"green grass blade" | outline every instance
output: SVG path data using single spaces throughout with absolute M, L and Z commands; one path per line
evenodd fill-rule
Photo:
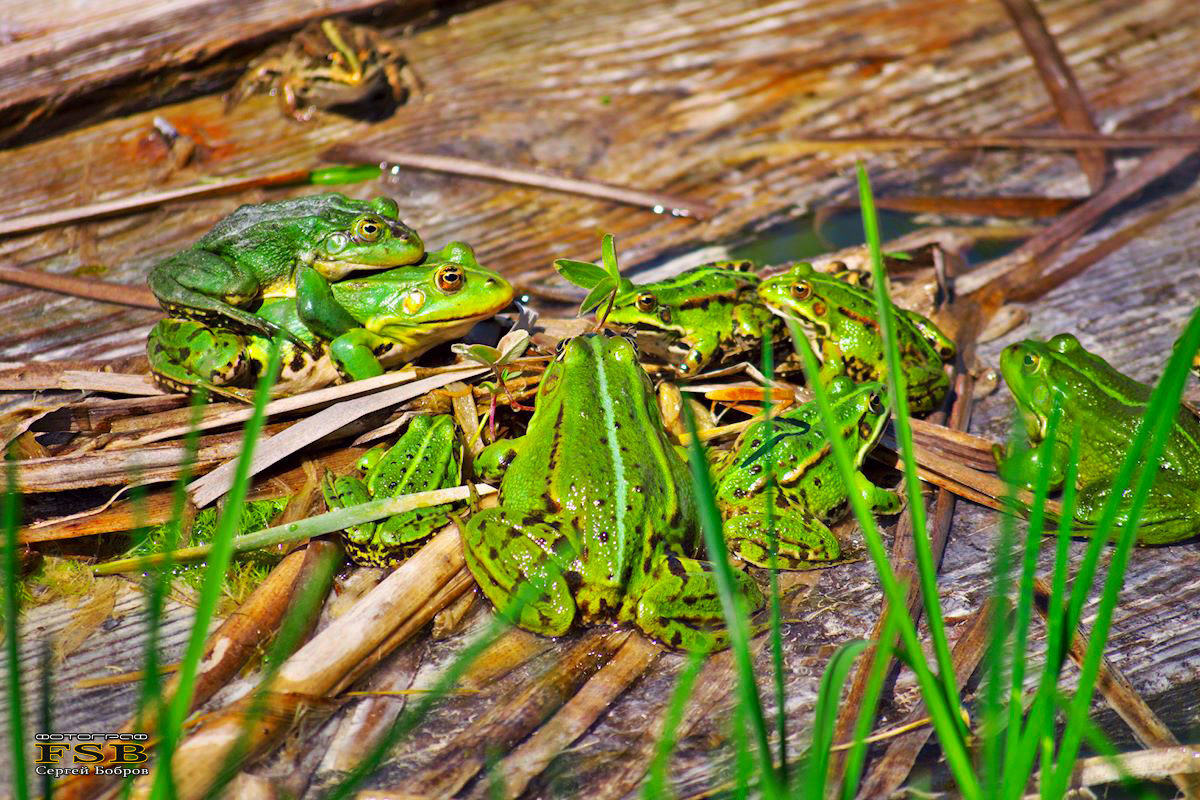
M 701 652 L 692 652 L 680 673 L 664 714 L 662 731 L 642 789 L 642 797 L 651 800 L 668 796 L 667 765 L 677 743 L 676 731 L 681 722 L 685 708 L 701 670 L 705 662 L 705 654 Z
M 197 604 L 190 636 L 178 676 L 178 688 L 160 718 L 160 751 L 151 794 L 152 799 L 174 796 L 174 785 L 170 763 L 192 701 L 197 673 L 207 637 L 209 624 L 215 613 L 227 569 L 232 557 L 232 538 L 236 529 L 250 481 L 249 472 L 254 450 L 265 421 L 264 409 L 269 399 L 269 393 L 279 369 L 279 340 L 273 340 L 270 348 L 268 366 L 260 378 L 256 390 L 253 416 L 246 422 L 242 449 L 233 484 L 227 496 L 225 511 L 220 515 Z
M 16 475 L 17 467 L 15 456 L 10 452 L 5 464 L 6 487 L 2 511 L 2 522 L 5 534 L 3 561 L 4 586 L 3 590 L 4 604 L 3 608 L 8 712 L 8 727 L 11 761 L 12 797 L 16 800 L 27 800 L 29 796 L 27 754 L 25 749 L 26 739 L 23 712 L 23 693 L 18 655 L 20 605 L 18 593 L 19 575 L 17 550 L 21 510 Z
M 1140 462 L 1142 468 L 1128 504 L 1128 515 L 1111 558 L 1084 661 L 1080 668 L 1079 688 L 1071 701 L 1052 781 L 1049 785 L 1050 792 L 1065 792 L 1082 738 L 1096 679 L 1142 510 L 1158 472 L 1157 465 L 1175 421 L 1183 389 L 1188 375 L 1192 355 L 1200 349 L 1200 308 L 1192 316 L 1169 360 L 1162 376 L 1152 392 L 1148 405 L 1114 483 L 1112 494 L 1103 511 L 1095 536 L 1106 541 L 1123 504 L 1123 497 Z M 1068 617 L 1068 635 L 1076 628 L 1078 616 Z M 1076 594 L 1084 594 L 1086 587 L 1081 588 L 1077 577 Z M 1077 606 L 1072 596 L 1072 610 Z M 1082 609 L 1082 598 L 1077 607 Z
M 773 429 L 771 384 L 774 376 L 773 344 L 770 336 L 764 336 L 762 342 L 762 375 L 767 379 L 763 391 L 763 437 L 771 451 L 763 461 L 764 499 L 767 535 L 770 542 L 769 559 L 769 624 L 776 711 L 776 734 L 778 741 L 778 759 L 781 785 L 787 786 L 789 782 L 788 765 L 786 694 L 782 632 L 782 611 L 779 585 L 778 554 L 778 538 L 775 534 L 775 493 L 778 489 L 775 473 L 774 445 L 778 442 L 773 436 Z
M 852 800 L 857 794 L 863 768 L 865 764 L 867 747 L 866 738 L 873 728 L 879 701 L 887 674 L 890 658 L 894 651 L 898 627 L 897 616 L 889 610 L 883 622 L 860 705 L 853 735 L 853 744 L 845 761 L 842 796 L 844 800 Z
M 813 735 L 803 781 L 804 790 L 801 796 L 807 798 L 821 798 L 825 796 L 830 754 L 843 686 L 855 659 L 869 646 L 866 640 L 853 640 L 840 646 L 830 659 L 820 681 L 814 713 Z
M 952 659 L 941 611 L 937 586 L 937 566 L 934 561 L 926 523 L 924 504 L 920 489 L 909 421 L 905 377 L 902 370 L 896 332 L 895 311 L 888 295 L 887 278 L 882 256 L 878 220 L 867 173 L 860 161 L 856 167 L 864 227 L 870 254 L 876 303 L 885 344 L 885 356 L 888 369 L 887 380 L 892 406 L 894 431 L 901 452 L 908 498 L 908 511 L 912 519 L 914 550 L 928 628 L 945 693 L 952 704 L 956 724 L 962 725 Z
M 747 612 L 735 590 L 734 579 L 723 536 L 721 517 L 716 505 L 711 478 L 690 405 L 683 403 L 683 410 L 690 438 L 688 454 L 708 558 L 711 563 L 728 632 L 730 645 L 737 673 L 739 705 L 747 714 L 747 722 L 755 739 L 759 753 L 762 790 L 767 797 L 779 796 L 781 789 L 772 760 L 765 717 L 758 692 L 750 646 Z
M 40 710 L 38 732 L 50 732 L 55 730 L 53 719 L 53 660 L 49 640 L 43 640 L 40 656 Z M 42 774 L 41 779 L 41 797 L 46 798 L 52 798 L 54 793 L 53 789 L 54 779 L 51 774 Z

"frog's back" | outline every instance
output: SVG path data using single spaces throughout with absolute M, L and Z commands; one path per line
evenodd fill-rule
M 350 219 L 360 211 L 358 203 L 339 193 L 325 193 L 292 198 L 266 203 L 243 205 L 221 220 L 206 234 L 195 243 L 195 248 L 219 250 L 241 246 L 248 241 L 256 241 L 278 235 L 285 231 L 306 231 Z

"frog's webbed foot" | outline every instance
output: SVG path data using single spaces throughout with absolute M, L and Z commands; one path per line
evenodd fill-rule
M 675 648 L 708 652 L 728 646 L 728 635 L 714 576 L 709 565 L 705 562 L 668 553 L 654 566 L 645 589 L 639 597 L 633 615 L 635 624 L 649 636 Z M 736 590 L 745 601 L 747 613 L 753 613 L 763 606 L 763 595 L 751 577 L 741 571 L 734 571 Z
M 186 393 L 198 388 L 203 388 L 211 393 L 245 400 L 244 394 L 227 386 L 245 379 L 249 371 L 244 338 L 227 330 L 213 329 L 193 320 L 168 318 L 159 321 L 148 336 L 147 355 L 152 375 L 159 384 L 171 390 Z
M 482 510 L 471 517 L 464 534 L 464 554 L 467 566 L 484 593 L 499 611 L 509 609 L 522 593 L 526 600 L 520 607 L 517 619 L 521 627 L 544 635 L 557 636 L 566 633 L 576 615 L 576 605 L 566 577 L 550 556 L 535 539 L 551 548 L 563 538 L 555 527 L 530 516 L 512 513 L 501 507 Z M 531 583 L 532 587 L 522 591 L 522 587 Z
M 839 541 L 830 529 L 820 520 L 808 515 L 794 512 L 776 514 L 773 520 L 777 567 L 786 570 L 804 570 L 825 566 L 838 559 L 841 553 Z M 750 563 L 765 568 L 770 567 L 772 542 L 765 513 L 749 513 L 736 516 L 727 521 L 723 528 L 729 552 Z

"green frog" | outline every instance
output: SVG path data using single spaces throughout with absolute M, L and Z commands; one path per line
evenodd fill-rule
M 758 289 L 759 296 L 769 309 L 783 317 L 798 320 L 814 337 L 822 363 L 819 378 L 826 385 L 836 375 L 846 375 L 857 382 L 883 381 L 887 373 L 884 346 L 873 294 L 864 288 L 814 270 L 810 263 L 798 263 L 787 272 L 763 280 Z M 915 312 L 894 306 L 899 351 L 906 381 L 909 409 L 917 413 L 933 410 L 941 404 L 949 390 L 949 381 L 942 364 L 954 358 L 955 344 L 929 319 Z
M 551 637 L 565 633 L 575 620 L 630 622 L 649 636 L 677 648 L 713 650 L 728 644 L 715 579 L 707 565 L 696 558 L 701 549 L 699 512 L 687 466 L 664 432 L 650 379 L 640 365 L 635 345 L 624 337 L 590 334 L 569 339 L 542 378 L 532 418 L 524 437 L 489 444 L 475 462 L 482 478 L 493 479 L 502 473 L 498 507 L 481 511 L 471 517 L 464 534 L 466 563 L 484 593 L 498 607 L 508 607 L 522 582 L 536 576 L 542 587 L 519 611 L 520 626 Z M 763 597 L 749 575 L 737 572 L 737 590 L 751 611 L 761 607 Z
M 425 255 L 424 245 L 416 232 L 399 220 L 397 202 L 384 196 L 371 201 L 354 200 L 339 193 L 325 193 L 239 207 L 190 247 L 169 257 L 153 268 L 147 282 L 167 314 L 227 328 L 238 328 L 267 337 L 284 334 L 296 342 L 300 340 L 267 316 L 249 310 L 264 299 L 289 294 L 305 302 L 308 289 L 296 295 L 295 278 L 297 267 L 306 265 L 321 279 L 338 280 L 357 270 L 377 270 L 416 263 Z M 320 279 L 309 283 L 320 286 Z
M 432 347 L 463 335 L 477 322 L 502 310 L 512 301 L 513 288 L 501 275 L 478 264 L 469 246 L 453 242 L 434 255 L 434 261 L 405 266 L 329 284 L 328 291 L 337 315 L 318 324 L 302 322 L 297 300 L 287 295 L 266 299 L 256 314 L 306 344 L 304 348 L 283 340 L 281 347 L 281 373 L 274 391 L 277 395 L 306 391 L 343 380 L 358 380 L 381 374 L 385 368 L 417 358 Z M 201 386 L 215 393 L 246 400 L 246 393 L 236 388 L 251 386 L 268 362 L 270 341 L 263 337 L 187 319 L 168 318 L 160 321 L 151 332 L 147 349 L 152 374 L 161 385 L 178 392 Z
M 453 418 L 448 415 L 421 415 L 411 419 L 403 435 L 389 449 L 380 446 L 367 451 L 355 464 L 361 475 L 335 476 L 328 472 L 322 487 L 327 506 L 332 510 L 373 500 L 457 486 L 459 482 L 458 446 Z M 353 563 L 366 566 L 394 567 L 409 557 L 426 538 L 450 522 L 450 503 L 401 513 L 378 523 L 369 523 L 346 529 L 342 538 Z
M 1057 402 L 1063 411 L 1049 462 L 1051 491 L 1062 489 L 1073 438 L 1079 436 L 1078 494 L 1074 517 L 1078 533 L 1088 533 L 1099 520 L 1103 508 L 1112 493 L 1112 483 L 1148 404 L 1151 388 L 1119 372 L 1100 357 L 1085 350 L 1074 336 L 1062 333 L 1045 342 L 1029 339 L 1008 346 L 1001 354 L 1000 367 L 1006 384 L 1011 390 L 1032 445 L 1043 441 L 1053 405 Z M 1192 537 L 1200 531 L 1200 422 L 1184 409 L 1178 411 L 1159 464 L 1159 473 L 1142 513 L 1136 540 L 1141 544 L 1164 544 Z M 1037 451 L 1030 449 L 1018 460 L 1011 442 L 1006 456 L 997 450 L 997 460 L 1031 488 L 1039 467 Z M 1123 511 L 1117 525 L 1126 519 Z
M 631 286 L 617 297 L 606 320 L 664 334 L 670 344 L 671 365 L 681 377 L 691 377 L 703 370 L 720 351 L 743 349 L 752 344 L 756 349 L 763 336 L 768 335 L 781 342 L 787 337 L 783 328 L 758 300 L 756 294 L 759 278 L 753 271 L 754 265 L 747 261 L 718 261 L 692 268 L 670 278 L 656 282 Z
M 766 426 L 761 422 L 748 429 L 735 453 L 718 472 L 716 498 L 726 520 L 725 537 L 731 552 L 754 565 L 769 566 L 771 544 L 767 537 L 767 516 L 764 509 L 765 463 L 769 458 L 775 466 L 774 519 L 778 566 L 783 569 L 808 569 L 838 559 L 841 545 L 828 526 L 842 519 L 849 510 L 849 491 L 857 491 L 878 514 L 898 513 L 902 503 L 896 492 L 876 487 L 861 471 L 856 473 L 852 487 L 847 485 L 837 467 L 815 401 L 773 419 L 771 442 L 764 441 Z M 886 388 L 879 382 L 856 384 L 842 375 L 830 381 L 829 395 L 839 432 L 849 446 L 856 469 L 879 440 L 889 415 L 884 403 Z

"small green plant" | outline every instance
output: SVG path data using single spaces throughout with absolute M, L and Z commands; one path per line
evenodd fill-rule
M 602 240 L 601 258 L 602 267 L 592 263 L 563 259 L 559 259 L 554 262 L 555 268 L 567 280 L 589 291 L 580 305 L 578 313 L 582 315 L 606 303 L 605 311 L 597 315 L 597 329 L 602 327 L 617 298 L 633 290 L 633 283 L 621 276 L 615 253 L 615 243 L 612 234 L 605 234 Z

